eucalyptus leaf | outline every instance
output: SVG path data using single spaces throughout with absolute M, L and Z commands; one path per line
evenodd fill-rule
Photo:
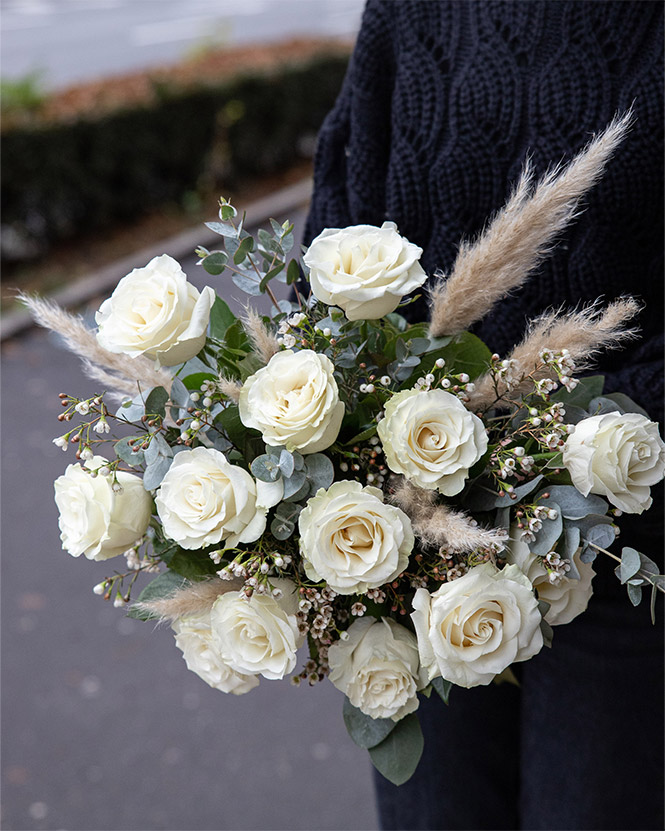
M 562 551 L 563 557 L 569 560 L 570 569 L 565 575 L 570 579 L 580 579 L 580 575 L 574 560 L 575 555 L 580 546 L 581 537 L 581 533 L 579 528 L 564 522 L 564 527 L 563 546 Z
M 273 482 L 280 478 L 281 474 L 279 466 L 267 453 L 254 459 L 250 465 L 250 469 L 255 478 L 268 483 Z
M 554 519 L 544 518 L 542 521 L 542 528 L 535 534 L 536 538 L 534 542 L 529 543 L 529 548 L 532 553 L 540 556 L 544 556 L 553 549 L 556 543 L 560 538 L 563 531 L 563 521 L 560 506 L 554 502 L 548 502 L 548 507 L 556 511 L 556 516 Z
M 438 694 L 446 705 L 449 703 L 449 698 L 450 692 L 453 686 L 453 682 L 447 680 L 440 676 L 431 680 L 431 686 Z
M 145 401 L 145 413 L 148 415 L 156 415 L 161 416 L 162 419 L 165 418 L 165 406 L 169 399 L 169 394 L 165 388 L 160 386 L 152 388 Z
M 145 461 L 144 456 L 144 451 L 140 450 L 133 452 L 133 446 L 129 445 L 130 437 L 126 437 L 115 443 L 114 448 L 116 456 L 123 461 L 133 467 L 138 467 L 143 465 Z M 140 446 L 141 441 L 137 440 L 136 444 Z
M 397 723 L 388 718 L 375 719 L 367 715 L 353 705 L 345 695 L 343 706 L 343 719 L 350 737 L 358 746 L 367 749 L 375 746 L 384 740 L 395 727 Z
M 592 401 L 589 406 L 589 411 L 593 412 L 595 401 L 610 402 L 615 405 L 615 410 L 617 409 L 623 413 L 634 413 L 642 415 L 647 418 L 649 418 L 647 411 L 637 404 L 628 396 L 620 392 L 609 393 Z
M 550 493 L 550 499 L 541 503 L 549 505 L 551 501 L 558 504 L 563 516 L 567 519 L 578 520 L 590 514 L 605 514 L 610 506 L 602 497 L 594 495 L 584 496 L 573 486 L 565 485 L 552 485 L 537 495 L 536 500 L 541 499 L 544 492 Z
M 641 560 L 640 553 L 635 549 L 625 546 L 622 550 L 621 562 L 615 569 L 615 573 L 622 584 L 624 584 L 640 570 L 641 564 Z
M 309 491 L 309 484 L 306 479 L 306 474 L 302 471 L 296 471 L 288 478 L 284 480 L 284 488 L 283 499 L 288 500 L 297 495 L 298 497 L 306 484 Z
M 172 457 L 167 457 L 159 455 L 154 463 L 148 465 L 144 473 L 143 482 L 144 488 L 149 491 L 155 490 L 161 483 L 164 477 L 168 471 L 172 462 Z
M 191 405 L 190 392 L 182 381 L 178 378 L 174 378 L 172 382 L 169 396 L 172 404 L 179 408 L 184 409 Z
M 272 521 L 270 529 L 273 536 L 278 540 L 286 540 L 292 535 L 295 529 L 295 523 L 283 518 L 275 517 Z
M 540 627 L 543 638 L 543 643 L 545 647 L 551 648 L 553 640 L 553 629 L 551 625 L 543 618 L 541 618 Z
M 251 296 L 260 296 L 262 293 L 260 286 L 260 281 L 256 274 L 244 273 L 232 272 L 232 279 L 235 285 L 247 294 Z
M 638 585 L 627 583 L 626 586 L 629 599 L 633 606 L 637 606 L 640 604 L 642 597 L 642 587 Z
M 235 237 L 237 233 L 236 228 L 231 223 L 225 222 L 218 222 L 206 222 L 205 226 L 214 232 L 222 236 Z M 232 218 L 236 213 L 232 213 L 231 215 L 226 217 L 228 219 Z M 224 206 L 226 209 L 231 208 L 231 206 Z
M 160 456 L 168 459 L 172 458 L 173 454 L 172 450 L 162 435 L 158 432 L 151 435 L 148 447 L 144 452 L 145 461 L 149 466 L 157 461 Z
M 295 464 L 293 456 L 288 450 L 285 449 L 281 451 L 279 462 L 279 468 L 282 474 L 285 478 L 289 478 L 293 473 L 295 468 Z
M 399 721 L 396 726 L 383 741 L 368 750 L 373 764 L 382 775 L 395 785 L 400 785 L 407 781 L 414 773 L 420 760 L 424 746 L 424 741 L 418 718 L 416 713 L 411 713 Z
M 144 395 L 140 394 L 129 401 L 123 402 L 116 412 L 116 418 L 131 423 L 139 421 L 145 413 Z
M 305 468 L 307 477 L 312 483 L 315 490 L 321 488 L 328 489 L 334 480 L 334 468 L 330 459 L 323 454 L 317 453 L 306 456 L 305 461 Z
M 201 263 L 206 272 L 212 276 L 219 276 L 224 270 L 228 261 L 228 255 L 222 251 L 217 251 L 209 254 L 209 255 L 202 259 Z

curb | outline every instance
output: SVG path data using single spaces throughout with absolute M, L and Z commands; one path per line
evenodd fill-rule
M 192 253 L 198 245 L 208 246 L 218 240 L 218 235 L 198 225 L 194 227 L 134 252 L 50 294 L 48 298 L 64 308 L 76 307 L 99 295 L 111 291 L 120 279 L 135 267 L 137 262 L 146 262 L 166 251 L 176 259 Z M 238 207 L 238 213 L 246 212 L 246 227 L 262 224 L 270 218 L 282 215 L 304 205 L 309 201 L 312 190 L 312 178 L 306 178 L 247 205 Z M 0 320 L 0 342 L 13 337 L 35 325 L 28 311 L 24 309 L 9 313 Z

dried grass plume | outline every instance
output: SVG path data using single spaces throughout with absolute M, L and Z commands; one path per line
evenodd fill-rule
M 279 345 L 277 341 L 277 337 L 266 327 L 260 315 L 251 307 L 247 307 L 243 324 L 246 332 L 253 346 L 254 352 L 263 362 L 267 364 L 273 355 L 279 351 Z
M 139 389 L 148 390 L 160 385 L 170 390 L 172 375 L 165 370 L 155 366 L 154 362 L 145 357 L 131 358 L 127 355 L 111 353 L 100 346 L 94 332 L 85 325 L 81 317 L 67 312 L 51 301 L 20 293 L 19 298 L 28 308 L 36 323 L 60 335 L 63 339 L 67 348 L 82 359 L 86 375 L 103 384 L 115 397 L 125 399 L 138 393 Z
M 445 505 L 436 505 L 436 492 L 418 487 L 402 478 L 391 496 L 391 501 L 403 510 L 411 520 L 415 536 L 427 547 L 444 547 L 452 553 L 468 552 L 487 548 L 501 550 L 504 546 L 503 535 L 501 529 L 487 529 L 473 524 L 470 518 L 462 512 L 453 510 Z
M 229 591 L 238 591 L 242 586 L 242 580 L 223 580 L 217 577 L 188 584 L 165 597 L 156 600 L 134 603 L 132 607 L 149 614 L 158 619 L 158 623 L 171 623 L 184 616 L 203 613 L 210 610 L 217 597 Z
M 633 117 L 632 110 L 617 118 L 565 167 L 557 166 L 551 170 L 533 187 L 533 169 L 527 159 L 518 183 L 506 204 L 474 242 L 462 241 L 450 275 L 442 275 L 431 292 L 430 332 L 432 336 L 452 335 L 465 330 L 486 315 L 497 302 L 522 284 L 544 256 L 550 251 L 554 240 L 578 213 L 580 200 L 599 178 L 605 165 L 631 125 Z
M 543 365 L 539 355 L 545 348 L 557 352 L 567 348 L 578 372 L 590 368 L 597 353 L 602 350 L 617 348 L 638 335 L 637 327 L 629 328 L 628 324 L 640 310 L 640 305 L 633 297 L 624 297 L 613 302 L 603 309 L 595 303 L 579 310 L 563 313 L 559 311 L 549 311 L 532 321 L 521 343 L 506 357 L 514 362 L 513 374 L 519 376 L 531 374 L 534 379 L 550 377 L 556 380 L 556 373 L 549 367 Z M 514 401 L 534 388 L 530 380 L 509 388 L 501 381 L 496 391 L 492 376 L 488 373 L 478 378 L 466 406 L 472 410 L 484 410 L 496 401 L 497 393 Z

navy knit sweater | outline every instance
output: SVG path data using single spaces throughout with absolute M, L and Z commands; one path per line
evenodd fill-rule
M 635 125 L 610 162 L 603 177 L 586 198 L 584 212 L 562 236 L 554 252 L 515 295 L 501 302 L 475 330 L 493 350 L 504 353 L 522 337 L 526 321 L 551 306 L 573 307 L 601 296 L 608 301 L 628 292 L 646 303 L 639 319 L 643 337 L 623 351 L 601 357 L 598 368 L 607 375 L 606 391 L 622 389 L 659 419 L 663 411 L 663 4 L 659 2 L 593 2 L 589 0 L 531 0 L 524 2 L 497 0 L 369 0 L 343 89 L 320 134 L 315 167 L 315 189 L 305 236 L 307 243 L 324 228 L 395 220 L 400 232 L 425 250 L 421 261 L 428 274 L 451 267 L 460 239 L 477 234 L 494 211 L 504 204 L 528 154 L 540 175 L 553 163 L 570 159 L 619 112 L 634 106 Z M 426 318 L 425 302 L 408 308 L 412 318 Z

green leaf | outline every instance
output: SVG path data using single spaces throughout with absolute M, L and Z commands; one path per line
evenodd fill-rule
M 627 583 L 626 586 L 629 599 L 633 606 L 638 606 L 641 601 L 642 597 L 642 587 L 638 585 Z
M 169 394 L 164 387 L 159 386 L 152 389 L 148 395 L 145 404 L 145 413 L 148 415 L 158 415 L 164 418 L 165 416 L 165 406 L 169 398 Z
M 240 243 L 233 257 L 234 264 L 239 265 L 243 262 L 247 255 L 253 251 L 254 245 L 254 239 L 250 236 L 246 236 Z
M 550 502 L 556 502 L 561 510 L 563 517 L 574 520 L 582 518 L 590 514 L 606 514 L 609 507 L 608 503 L 601 496 L 590 495 L 585 497 L 573 486 L 551 485 L 544 490 L 550 494 L 550 499 L 543 501 L 543 505 L 549 506 Z M 536 500 L 541 499 L 542 493 L 537 495 Z
M 151 601 L 167 597 L 187 584 L 187 580 L 183 579 L 183 577 L 169 570 L 161 574 L 144 587 L 139 596 L 137 601 L 144 602 Z M 149 612 L 140 610 L 133 605 L 128 612 L 129 617 L 142 620 L 149 620 L 158 617 Z
M 183 378 L 183 382 L 189 391 L 199 391 L 202 384 L 208 381 L 216 381 L 216 377 L 214 374 L 206 372 L 200 372 L 191 374 Z
M 245 271 L 240 273 L 234 272 L 232 274 L 232 279 L 235 285 L 247 294 L 251 296 L 258 296 L 262 294 L 259 277 L 257 276 L 255 272 Z
M 557 503 L 547 500 L 548 508 L 554 509 L 557 513 L 555 519 L 544 518 L 542 521 L 542 527 L 539 531 L 535 533 L 536 538 L 535 541 L 529 544 L 530 551 L 540 556 L 544 556 L 551 551 L 563 532 L 563 522 L 561 509 Z
M 270 528 L 271 533 L 276 539 L 281 541 L 289 538 L 293 533 L 295 529 L 295 523 L 287 519 L 279 517 L 275 517 L 272 521 Z
M 312 482 L 315 491 L 321 488 L 327 489 L 334 482 L 334 468 L 330 459 L 322 453 L 315 453 L 317 454 L 308 455 L 305 460 L 305 467 L 308 479 Z
M 269 282 L 273 279 L 284 269 L 285 265 L 283 262 L 281 262 L 267 272 L 261 279 L 259 285 L 261 292 L 265 292 Z
M 126 437 L 115 443 L 114 448 L 116 456 L 123 461 L 133 467 L 138 467 L 143 465 L 145 461 L 144 456 L 144 451 L 140 450 L 135 453 L 132 450 L 132 446 L 129 445 L 129 441 L 131 437 Z M 142 441 L 138 438 L 136 444 L 140 446 Z
M 595 412 L 596 407 L 608 406 L 607 402 L 614 405 L 614 411 L 619 411 L 623 413 L 637 413 L 649 419 L 648 413 L 628 396 L 620 392 L 609 393 L 601 397 L 596 398 L 591 401 L 589 407 L 589 412 Z
M 173 405 L 178 408 L 183 409 L 191 405 L 191 400 L 189 391 L 183 382 L 178 378 L 174 378 L 171 385 L 170 394 L 170 400 Z
M 149 491 L 155 490 L 159 486 L 170 467 L 173 458 L 159 455 L 153 463 L 148 464 L 144 472 L 143 481 L 144 488 Z
M 291 477 L 295 468 L 295 462 L 291 453 L 287 450 L 283 449 L 280 454 L 279 465 L 279 469 L 284 477 L 287 478 Z
M 237 210 L 229 203 L 221 203 L 220 210 L 220 215 L 223 220 L 227 221 L 233 218 L 237 215 Z
M 173 456 L 173 451 L 161 433 L 153 433 L 150 438 L 150 442 L 147 449 L 144 452 L 145 460 L 148 465 L 151 465 L 157 461 L 160 456 L 170 460 Z
M 291 260 L 287 268 L 286 281 L 288 286 L 292 285 L 299 280 L 301 274 L 299 266 L 297 260 Z
M 175 553 L 170 559 L 168 565 L 170 570 L 186 578 L 191 581 L 195 581 L 203 579 L 214 574 L 220 567 L 213 562 L 207 554 L 202 551 L 196 550 L 185 550 L 178 548 Z
M 446 705 L 449 703 L 449 698 L 450 692 L 453 686 L 453 682 L 447 680 L 440 676 L 435 678 L 431 682 L 432 686 L 442 699 Z
M 221 428 L 231 442 L 238 448 L 242 448 L 244 444 L 244 440 L 248 433 L 248 428 L 244 425 L 240 419 L 238 405 L 229 405 L 215 419 L 215 425 Z
M 218 296 L 217 296 L 212 307 L 210 314 L 210 335 L 219 340 L 223 340 L 227 330 L 237 319 L 230 309 L 227 303 Z
M 640 570 L 641 564 L 641 558 L 639 552 L 632 548 L 625 546 L 622 550 L 621 563 L 616 567 L 615 572 L 623 585 Z
M 273 482 L 280 478 L 281 473 L 279 465 L 275 463 L 269 455 L 265 454 L 254 459 L 250 465 L 250 469 L 255 478 L 268 483 Z
M 359 433 L 349 440 L 345 442 L 345 446 L 352 445 L 365 441 L 372 437 L 376 434 L 377 430 L 377 425 L 371 425 Z
M 465 371 L 472 380 L 487 370 L 491 362 L 491 351 L 479 338 L 468 332 L 464 332 L 456 337 L 446 346 L 437 351 L 427 353 L 427 360 L 433 362 L 440 357 L 446 361 L 446 368 L 448 372 L 460 373 Z
M 601 395 L 604 384 L 604 376 L 597 375 L 579 379 L 577 386 L 569 393 L 563 386 L 550 396 L 552 401 L 564 403 L 566 408 L 570 405 L 581 407 L 586 410 L 592 400 Z
M 228 261 L 228 256 L 225 252 L 217 251 L 210 254 L 202 260 L 202 264 L 207 273 L 213 276 L 220 275 L 224 270 Z
M 393 720 L 384 718 L 374 719 L 351 704 L 350 700 L 345 695 L 343 706 L 343 719 L 348 732 L 352 740 L 360 747 L 367 749 L 374 747 L 383 741 L 397 725 Z
M 371 761 L 380 773 L 393 784 L 400 785 L 406 782 L 414 773 L 421 757 L 424 746 L 423 734 L 416 713 L 411 713 L 401 720 L 386 738 L 379 744 L 369 749 Z

